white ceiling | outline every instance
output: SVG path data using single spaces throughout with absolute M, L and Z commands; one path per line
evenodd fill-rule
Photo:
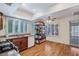
M 42 12 L 40 13 L 48 12 L 48 11 L 50 8 L 51 7 L 57 4 L 55 3 L 28 3 L 26 4 L 22 4 L 21 8 L 22 8 L 34 13 L 37 13 Z
M 78 7 L 79 7 L 79 4 L 78 3 L 16 3 L 16 4 L 15 3 L 14 4 L 12 4 L 12 6 L 5 6 L 5 5 L 0 3 L 0 11 L 3 11 L 4 12 L 6 11 L 6 14 L 9 14 L 9 11 L 11 11 L 10 14 L 16 15 L 15 14 L 19 16 L 22 17 L 22 15 L 20 16 L 20 15 L 18 15 L 19 13 L 22 14 L 23 10 L 25 14 L 24 15 L 25 16 L 24 19 L 26 17 L 28 20 L 33 20 L 39 18 L 39 17 L 48 17 L 48 16 L 53 16 L 53 17 L 63 17 L 63 16 L 68 16 L 68 15 L 71 15 L 74 12 L 78 11 L 79 9 Z M 29 16 L 30 18 L 28 18 L 25 15 Z M 18 11 L 20 12 L 17 14 Z M 18 6 L 16 7 L 16 6 Z M 4 5 L 4 6 L 3 6 Z M 11 13 L 12 12 L 12 13 Z M 31 16 L 31 17 L 30 16 Z
M 57 5 L 59 6 L 56 5 L 52 7 L 53 9 L 52 10 L 50 9 L 48 13 L 43 15 L 44 16 L 42 16 L 38 18 L 43 18 L 48 19 L 48 16 L 51 16 L 52 20 L 54 18 L 60 18 L 69 16 L 73 16 L 74 12 L 79 12 L 79 4 L 77 2 L 76 4 L 74 3 L 66 4 L 68 3 L 64 4 L 66 3 L 63 4 L 65 5 L 61 4 L 63 6 Z M 50 11 L 51 11 L 51 12 L 50 13 Z

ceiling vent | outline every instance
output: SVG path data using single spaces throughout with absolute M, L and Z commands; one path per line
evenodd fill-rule
M 79 15 L 79 11 L 75 12 L 74 11 L 73 15 Z

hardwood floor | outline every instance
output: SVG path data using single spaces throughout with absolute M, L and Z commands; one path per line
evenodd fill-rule
M 41 43 L 43 44 L 35 45 L 35 46 L 24 51 L 20 53 L 22 56 L 70 56 L 75 54 L 73 53 L 71 53 L 71 48 L 73 47 L 70 47 L 70 46 L 58 43 L 46 41 L 47 42 Z M 78 49 L 78 51 L 79 51 L 79 50 Z

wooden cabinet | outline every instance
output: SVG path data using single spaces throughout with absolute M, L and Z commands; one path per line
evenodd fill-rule
M 19 51 L 22 51 L 28 48 L 28 37 L 23 37 L 19 38 L 14 38 L 10 40 L 18 47 Z
M 0 12 L 0 30 L 4 29 L 3 28 L 3 13 Z

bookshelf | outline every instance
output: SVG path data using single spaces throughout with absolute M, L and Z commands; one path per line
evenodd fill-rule
M 36 30 L 35 37 L 35 43 L 39 43 L 39 44 L 45 41 L 46 40 L 45 31 L 45 23 L 42 21 L 36 21 L 35 24 L 35 32 Z

